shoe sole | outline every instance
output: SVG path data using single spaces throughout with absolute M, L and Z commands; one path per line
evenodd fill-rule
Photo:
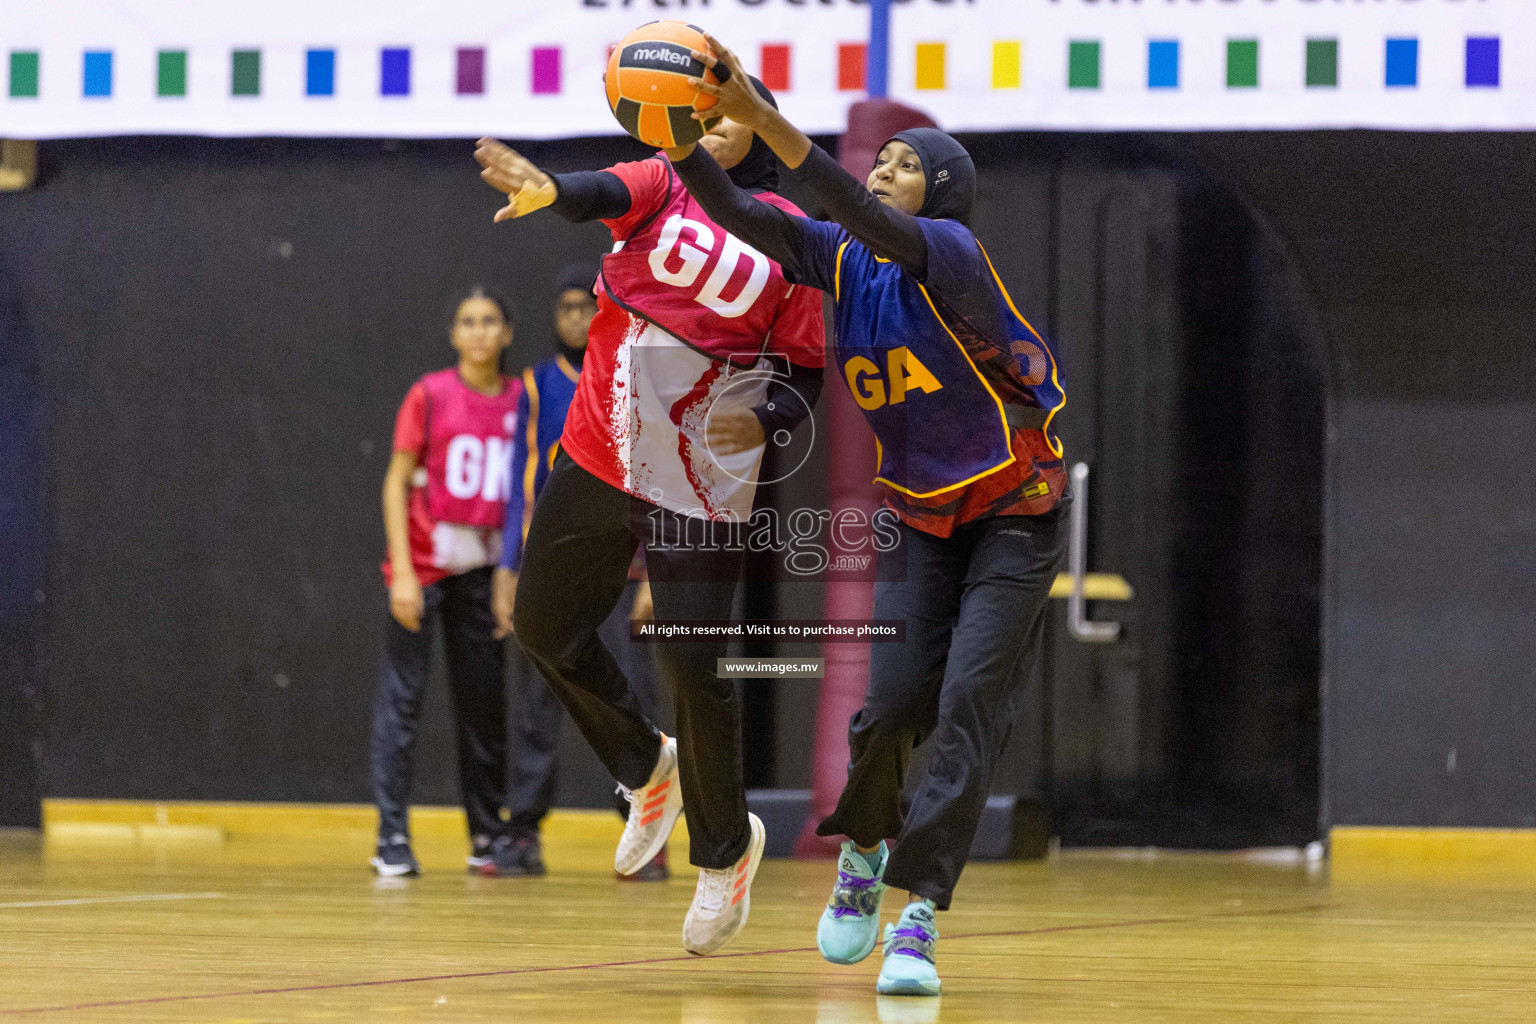
M 669 868 L 664 865 L 657 868 L 653 861 L 630 875 L 615 874 L 616 880 L 623 882 L 652 883 L 668 881 L 671 877 Z
M 370 859 L 370 864 L 378 875 L 382 877 L 397 877 L 411 875 L 419 875 L 419 868 L 413 865 L 392 865 L 385 863 L 381 858 L 375 857 Z
M 664 849 L 676 824 L 677 819 L 683 811 L 683 804 L 680 786 L 680 775 L 677 762 L 675 759 L 674 764 L 667 777 L 672 783 L 668 790 L 661 823 L 657 830 L 657 838 L 643 848 L 640 855 L 631 855 L 634 861 L 627 870 L 619 860 L 617 850 L 615 857 L 615 869 L 620 875 L 631 876 L 647 864 Z M 633 804 L 630 813 L 634 813 Z
M 746 926 L 750 913 L 751 888 L 762 859 L 766 841 L 766 828 L 755 814 L 748 813 L 751 836 L 748 849 L 749 860 L 746 884 L 742 901 L 741 916 L 736 926 L 723 937 L 705 947 L 698 949 L 690 948 L 687 944 L 687 918 L 684 923 L 684 950 L 692 955 L 703 956 L 711 955 L 728 945 Z
M 912 979 L 899 979 L 889 982 L 882 978 L 877 981 L 877 994 L 886 995 L 927 996 L 937 996 L 941 994 L 941 981 L 937 979 L 930 983 Z

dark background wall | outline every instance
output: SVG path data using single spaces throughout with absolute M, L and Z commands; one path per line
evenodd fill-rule
M 0 256 L 0 580 L 0 704 L 0 826 L 33 826 L 39 822 L 39 773 L 38 712 L 43 683 L 43 617 L 46 598 L 46 559 L 49 534 L 47 456 L 48 446 L 47 419 L 42 399 L 41 370 L 36 340 L 7 258 Z
M 1536 826 L 1536 749 L 1529 732 L 1536 715 L 1536 428 L 1536 349 L 1530 327 L 1536 304 L 1536 138 L 1528 134 L 1345 133 L 1194 136 L 1187 143 L 1200 159 L 1249 198 L 1283 240 L 1312 297 L 1329 349 L 1330 400 L 1327 452 L 1324 803 L 1328 823 Z
M 483 279 L 503 286 L 519 308 L 517 364 L 546 352 L 548 288 L 561 263 L 606 249 L 605 232 L 546 219 L 493 227 L 496 196 L 479 181 L 464 142 L 129 139 L 44 143 L 37 189 L 0 198 L 0 268 L 9 268 L 17 313 L 0 335 L 34 340 L 46 455 L 33 479 L 47 479 L 48 602 L 8 651 L 43 637 L 41 716 L 28 717 L 10 682 L 0 747 L 40 740 L 43 794 L 178 799 L 366 800 L 367 715 L 384 611 L 378 497 L 394 409 L 413 377 L 449 362 L 439 306 L 456 287 Z M 1239 260 L 1290 289 L 1212 289 L 1183 322 L 1210 346 L 1228 329 L 1245 339 L 1238 371 L 1205 378 L 1212 397 L 1237 380 L 1245 422 L 1270 424 L 1244 443 L 1295 462 L 1295 491 L 1253 488 L 1200 514 L 1237 524 L 1234 555 L 1185 544 L 1212 608 L 1247 594 L 1271 632 L 1263 644 L 1209 629 L 1193 655 L 1227 646 L 1225 678 L 1257 681 L 1213 692 L 1192 672 L 1173 696 L 1186 710 L 1159 749 L 1213 750 L 1180 769 L 1187 778 L 1261 766 L 1255 786 L 1283 797 L 1317 743 L 1316 712 L 1296 695 L 1316 683 L 1305 659 L 1276 675 L 1287 633 L 1324 651 L 1322 818 L 1329 822 L 1521 825 L 1536 819 L 1531 746 L 1522 739 L 1536 707 L 1536 469 L 1536 387 L 1525 315 L 1536 291 L 1529 135 L 1215 134 L 1182 136 L 996 135 L 977 151 L 990 215 L 977 223 L 1024 307 L 1057 316 L 1052 191 L 1074 166 L 1174 168 L 1186 179 L 1181 245 Z M 1265 598 L 1297 585 L 1264 531 L 1263 506 L 1286 501 L 1320 506 L 1326 553 L 1321 623 L 1314 583 L 1290 601 Z M 1318 405 L 1286 350 L 1312 337 L 1326 349 L 1327 443 L 1294 453 L 1282 432 L 1287 408 Z M 806 776 L 805 750 L 790 735 L 805 724 L 810 691 L 779 689 L 771 782 L 793 786 Z M 440 703 L 427 719 L 418 799 L 453 801 L 451 738 Z M 641 154 L 622 139 L 525 146 L 535 161 L 563 170 Z M 39 589 L 6 572 L 6 608 Z M 780 609 L 814 604 L 814 587 L 780 598 Z M 1263 723 L 1290 721 L 1298 735 L 1279 743 Z
M 492 226 L 498 195 L 479 180 L 469 144 L 131 139 L 43 144 L 39 187 L 0 199 L 0 259 L 10 265 L 40 352 L 51 426 L 53 561 L 42 732 L 44 794 L 63 796 L 328 800 L 365 800 L 368 715 L 385 609 L 378 567 L 383 545 L 378 501 L 395 409 L 415 376 L 451 363 L 445 305 L 454 291 L 476 280 L 500 284 L 519 308 L 516 365 L 546 356 L 551 344 L 548 289 L 563 263 L 607 248 L 601 227 Z M 452 740 L 444 714 L 435 712 L 422 739 L 421 799 L 453 801 Z M 631 152 L 622 142 L 529 151 L 536 158 L 590 163 Z
M 1215 179 L 1177 140 L 1158 136 L 1057 136 L 970 140 L 989 186 L 987 226 L 1007 222 L 1032 178 L 1044 178 L 1039 210 L 1029 209 L 999 251 L 1043 249 L 1042 274 L 1012 274 L 1041 293 L 1033 296 L 1066 370 L 1068 401 L 1057 422 L 1070 461 L 1092 466 L 1090 485 L 1077 498 L 1089 508 L 1089 568 L 1123 574 L 1137 591 L 1134 601 L 1090 609 L 1121 626 L 1116 643 L 1086 644 L 1073 637 L 1060 607 L 1046 642 L 1043 692 L 1015 731 L 1016 767 L 1026 769 L 1014 791 L 1050 805 L 1063 844 L 1245 847 L 1305 843 L 1317 836 L 1324 350 L 1305 292 L 1279 241 L 1232 188 Z M 1026 770 L 1035 750 L 1040 768 Z

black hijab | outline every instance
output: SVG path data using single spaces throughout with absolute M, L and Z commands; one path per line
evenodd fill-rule
M 934 219 L 949 218 L 968 224 L 976 194 L 976 177 L 973 163 L 967 151 L 953 138 L 937 128 L 919 127 L 897 133 L 887 142 L 899 140 L 910 146 L 920 158 L 926 180 L 924 202 L 916 216 Z
M 570 264 L 562 268 L 556 279 L 554 292 L 557 304 L 567 290 L 576 290 L 591 295 L 598 272 L 597 264 L 583 262 Z M 557 350 L 575 367 L 582 367 L 586 347 L 574 348 L 566 344 L 557 334 L 556 339 Z
M 578 262 L 564 266 L 558 274 L 555 284 L 555 293 L 557 300 L 566 290 L 578 290 L 591 294 L 598 274 L 598 267 L 595 263 Z
M 777 158 L 761 137 L 754 134 L 750 149 L 741 161 L 727 172 L 732 182 L 742 189 L 748 191 L 777 191 L 779 182 Z M 778 109 L 776 99 L 763 82 L 754 76 L 749 76 L 755 89 L 769 104 Z

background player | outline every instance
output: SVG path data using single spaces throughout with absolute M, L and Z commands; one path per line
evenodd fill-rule
M 879 992 L 937 996 L 935 908 L 946 909 L 971 848 L 994 770 L 1022 701 L 1023 664 L 1038 644 L 1061 545 L 1062 452 L 1047 428 L 1065 401 L 1050 348 L 1019 315 L 966 223 L 974 200 L 975 176 L 970 157 L 956 141 L 937 129 L 914 129 L 887 140 L 863 186 L 747 87 L 741 61 L 710 38 L 719 59 L 694 56 L 731 73 L 719 87 L 691 80 L 720 101 L 712 111 L 752 127 L 821 203 L 832 223 L 792 217 L 751 200 L 724 175 L 705 147 L 688 146 L 668 152 L 691 191 L 718 223 L 782 263 L 787 277 L 834 294 L 837 362 L 882 447 L 878 477 L 903 538 L 895 552 L 881 553 L 874 617 L 907 621 L 906 644 L 874 644 L 867 700 L 850 724 L 852 765 L 838 806 L 817 833 L 846 836 L 836 885 L 818 929 L 818 947 L 828 961 L 853 964 L 868 955 L 877 940 L 881 896 L 887 883 L 909 891 L 911 899 L 896 925 L 887 927 Z M 933 756 L 904 816 L 900 801 L 910 752 L 932 732 Z M 899 837 L 889 857 L 882 839 Z
M 553 357 L 523 371 L 518 431 L 513 444 L 511 467 L 512 481 L 500 562 L 494 580 L 493 603 L 500 636 L 510 635 L 523 542 L 536 498 L 548 477 L 584 360 L 590 326 L 597 310 L 593 287 L 599 269 L 594 263 L 569 265 L 558 275 L 553 319 L 557 350 Z M 558 786 L 558 745 L 565 710 L 518 644 L 513 641 L 506 650 L 514 686 L 513 739 L 507 798 L 515 866 L 525 874 L 538 875 L 545 872 L 540 841 L 540 825 L 552 806 Z M 631 566 L 630 581 L 616 607 L 599 629 L 600 637 L 619 662 L 648 717 L 656 719 L 651 646 L 629 643 L 630 622 L 651 617 L 651 597 L 639 559 Z M 642 881 L 662 881 L 669 877 L 665 847 L 635 873 L 617 877 Z M 627 818 L 629 801 L 616 794 L 620 815 Z
M 385 652 L 377 690 L 372 731 L 371 774 L 380 821 L 374 869 L 384 876 L 420 873 L 409 843 L 408 805 L 416 731 L 431 661 L 432 619 L 441 621 L 457 731 L 461 789 L 472 841 L 469 869 L 493 875 L 512 868 L 510 836 L 500 817 L 506 774 L 506 713 L 502 653 L 491 608 L 491 584 L 510 487 L 509 458 L 522 384 L 501 374 L 501 357 L 514 336 L 506 302 L 489 290 L 477 285 L 452 305 L 448 339 L 460 356 L 456 366 L 424 376 L 410 389 L 397 415 L 392 456 L 383 487 L 383 510 L 389 557 L 382 567 L 391 600 Z
M 632 873 L 661 849 L 683 804 L 689 816 L 690 861 L 702 870 L 683 930 L 683 948 L 702 955 L 719 949 L 739 932 L 750 910 L 750 885 L 764 846 L 762 823 L 745 808 L 740 706 L 734 684 L 715 675 L 725 642 L 678 642 L 661 645 L 657 654 L 674 696 L 679 739 L 665 739 L 645 716 L 629 683 L 596 632 L 623 590 L 626 566 L 643 540 L 656 613 L 662 619 L 728 620 L 742 561 L 739 526 L 750 517 L 764 439 L 796 425 L 819 394 L 824 341 L 820 295 L 786 283 L 778 266 L 710 221 L 662 156 L 592 172 L 550 176 L 494 140 L 483 140 L 476 152 L 486 180 L 513 198 L 498 221 L 548 205 L 570 220 L 602 219 L 618 244 L 604 259 L 597 316 L 557 458 L 529 526 L 514 620 L 517 636 L 606 766 L 634 799 L 614 866 Z M 776 194 L 777 163 L 750 130 L 725 118 L 703 139 L 735 182 L 761 203 L 795 217 L 800 211 Z M 790 362 L 787 380 L 769 381 L 768 355 Z

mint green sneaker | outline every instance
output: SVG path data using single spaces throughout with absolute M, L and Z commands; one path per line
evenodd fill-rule
M 881 901 L 887 888 L 882 879 L 888 857 L 887 845 L 882 841 L 878 849 L 878 868 L 872 870 L 865 856 L 857 851 L 852 841 L 844 841 L 839 859 L 837 879 L 830 898 L 821 916 L 817 931 L 817 947 L 824 959 L 832 963 L 848 965 L 859 963 L 871 953 L 878 939 Z
M 936 944 L 938 936 L 935 920 L 935 905 L 930 901 L 909 902 L 895 925 L 886 925 L 884 936 L 884 963 L 877 982 L 877 993 L 887 995 L 939 996 L 941 992 L 941 983 L 935 967 Z

